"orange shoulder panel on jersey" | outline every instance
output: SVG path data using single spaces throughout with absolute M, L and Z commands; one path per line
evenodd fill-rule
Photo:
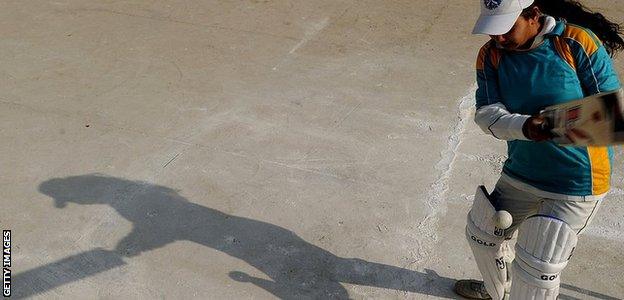
M 586 29 L 582 27 L 572 24 L 567 24 L 566 28 L 561 36 L 564 38 L 573 40 L 580 44 L 587 54 L 590 56 L 596 52 L 599 48 L 601 44 L 600 40 L 592 33 Z
M 556 36 L 556 37 L 552 39 L 553 43 L 558 54 L 560 56 L 565 60 L 572 69 L 576 70 L 576 61 L 573 56 L 572 53 L 570 46 L 564 39 L 558 36 Z
M 482 70 L 484 69 L 485 61 L 487 55 L 489 51 L 490 45 L 491 43 L 488 42 L 480 48 L 477 58 L 476 63 L 476 69 L 478 70 Z
M 493 42 L 489 40 L 485 45 L 481 47 L 477 58 L 476 67 L 477 70 L 483 70 L 485 67 L 485 63 L 486 59 L 490 59 L 491 62 L 495 69 L 499 67 L 498 66 L 500 61 L 501 54 L 499 49 L 497 49 Z

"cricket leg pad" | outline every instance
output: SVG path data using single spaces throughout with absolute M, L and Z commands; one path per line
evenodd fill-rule
M 537 300 L 556 299 L 559 293 L 560 277 L 561 272 L 567 265 L 577 243 L 577 234 L 563 221 L 552 217 L 539 215 L 528 218 L 520 226 L 515 251 L 515 259 L 513 265 L 513 281 L 510 294 L 510 300 Z
M 496 228 L 493 218 L 496 212 L 495 208 L 487 197 L 487 193 L 484 188 L 479 187 L 475 195 L 473 206 L 470 211 L 467 218 L 466 237 L 474 256 L 477 266 L 483 277 L 485 288 L 492 299 L 499 300 L 504 298 L 506 290 L 509 290 L 510 284 L 510 273 L 508 269 L 508 265 L 512 259 L 508 252 L 512 252 L 503 234 L 503 229 Z

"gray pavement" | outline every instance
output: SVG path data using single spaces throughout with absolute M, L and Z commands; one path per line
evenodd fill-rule
M 505 154 L 505 144 L 483 134 L 472 122 L 475 55 L 485 38 L 468 34 L 479 11 L 475 1 L 337 1 L 321 0 L 299 1 L 96 1 L 61 0 L 55 1 L 6 1 L 0 5 L 0 105 L 1 171 L 0 228 L 13 230 L 13 298 L 70 299 L 225 299 L 324 298 L 456 299 L 450 288 L 456 279 L 479 276 L 463 237 L 464 218 L 477 183 L 493 187 Z M 563 277 L 564 299 L 616 299 L 624 295 L 623 223 L 623 150 L 618 147 L 614 183 L 615 188 L 585 236 Z M 590 5 L 623 22 L 624 2 L 599 0 Z M 619 73 L 624 75 L 624 61 L 615 60 Z

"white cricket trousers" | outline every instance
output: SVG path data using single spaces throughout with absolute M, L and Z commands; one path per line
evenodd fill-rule
M 505 236 L 510 239 L 517 230 L 519 225 L 528 217 L 535 215 L 547 215 L 561 220 L 567 223 L 577 234 L 581 234 L 585 230 L 592 220 L 602 203 L 604 197 L 587 201 L 578 201 L 551 199 L 537 196 L 532 193 L 518 189 L 504 180 L 499 180 L 494 190 L 491 195 L 496 201 L 496 210 L 507 210 L 513 216 L 513 221 L 512 226 L 505 231 Z

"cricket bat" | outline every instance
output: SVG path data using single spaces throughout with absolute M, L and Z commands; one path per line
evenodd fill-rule
M 554 136 L 553 141 L 558 144 L 563 145 L 592 146 L 603 146 L 624 144 L 624 93 L 621 89 L 613 92 L 603 93 L 594 95 L 581 99 L 547 107 L 539 113 L 545 118 L 549 128 Z

